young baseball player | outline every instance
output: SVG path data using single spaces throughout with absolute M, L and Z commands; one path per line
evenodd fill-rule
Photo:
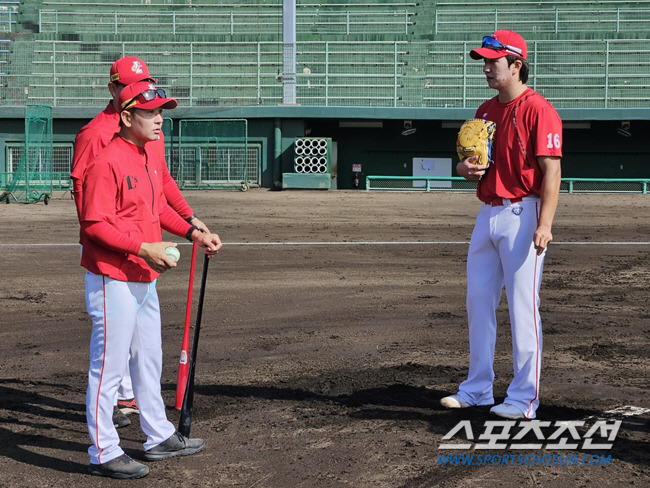
M 179 434 L 167 419 L 160 386 L 162 358 L 160 311 L 155 281 L 161 273 L 177 265 L 165 252 L 165 248 L 176 244 L 161 241 L 163 229 L 203 246 L 209 255 L 216 253 L 222 245 L 218 235 L 203 232 L 180 217 L 167 203 L 164 191 L 165 161 L 158 155 L 154 142 L 162 135 L 162 108 L 176 108 L 177 102 L 148 82 L 136 82 L 122 89 L 119 98 L 120 132 L 89 165 L 83 178 L 81 218 L 82 264 L 86 269 L 86 305 L 92 321 L 86 412 L 89 433 L 92 443 L 88 451 L 90 456 L 90 473 L 115 478 L 141 478 L 149 472 L 148 467 L 130 458 L 119 446 L 119 437 L 112 421 L 113 406 L 119 384 L 128 366 L 131 372 L 135 396 L 140 410 L 140 424 L 146 436 L 144 459 L 157 460 L 200 452 L 206 443 L 201 439 L 189 439 Z
M 71 176 L 73 184 L 73 191 L 78 217 L 81 215 L 83 180 L 84 174 L 89 164 L 98 153 L 116 136 L 120 129 L 120 117 L 119 96 L 121 91 L 126 85 L 140 81 L 156 82 L 150 75 L 147 65 L 140 59 L 133 57 L 124 57 L 116 61 L 110 68 L 110 80 L 108 88 L 112 98 L 105 109 L 79 131 L 75 140 Z M 175 211 L 191 224 L 195 225 L 205 232 L 209 232 L 208 227 L 198 219 L 184 198 L 164 164 L 163 173 L 163 187 L 166 199 Z M 134 398 L 130 375 L 128 369 L 118 391 L 117 402 L 114 412 L 114 421 L 117 428 L 131 424 L 125 413 L 138 413 L 138 408 Z M 164 142 L 164 135 L 161 131 L 159 139 L 151 142 L 148 149 L 158 157 L 165 161 Z
M 547 246 L 553 239 L 551 228 L 558 201 L 561 171 L 560 161 L 562 153 L 562 124 L 556 110 L 539 94 L 526 86 L 528 71 L 526 42 L 517 32 L 499 31 L 483 38 L 482 47 L 469 52 L 473 59 L 483 59 L 487 84 L 499 93 L 478 108 L 474 117 L 496 122 L 493 151 L 494 162 L 486 171 L 485 166 L 477 165 L 475 156 L 464 159 L 457 164 L 457 173 L 469 180 L 478 180 L 477 196 L 483 203 L 479 211 L 469 247 L 467 265 L 467 304 L 470 346 L 469 377 L 461 384 L 457 393 L 442 399 L 441 404 L 447 408 L 461 408 L 494 404 L 493 389 L 493 364 L 496 335 L 496 311 L 505 285 L 512 331 L 514 376 L 503 403 L 492 408 L 490 413 L 510 419 L 535 418 L 538 405 L 542 347 L 542 332 L 539 311 L 539 295 L 543 263 Z

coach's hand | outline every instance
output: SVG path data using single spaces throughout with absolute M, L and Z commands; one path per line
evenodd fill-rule
M 196 243 L 205 249 L 205 253 L 210 257 L 216 254 L 222 248 L 222 243 L 218 234 L 210 233 L 205 233 L 195 229 L 192 233 L 191 236 L 192 241 Z
M 206 224 L 196 217 L 189 221 L 190 225 L 194 225 L 197 227 L 204 233 L 210 233 L 210 231 Z
M 177 263 L 168 256 L 165 251 L 166 247 L 174 246 L 174 243 L 170 242 L 157 242 L 151 243 L 143 242 L 139 251 L 138 256 L 144 259 L 147 264 L 155 271 L 159 273 L 162 273 L 169 269 L 176 267 Z
M 479 180 L 485 173 L 486 168 L 484 165 L 472 164 L 479 159 L 478 156 L 471 156 L 464 159 L 457 164 L 456 169 L 458 175 L 465 178 L 469 180 Z

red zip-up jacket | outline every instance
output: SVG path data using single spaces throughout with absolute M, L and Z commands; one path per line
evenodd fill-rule
M 162 238 L 162 228 L 176 235 L 185 237 L 191 226 L 168 205 L 163 190 L 164 160 L 149 156 L 147 151 L 118 136 L 104 148 L 87 168 L 83 185 L 83 203 L 81 213 L 81 242 L 83 247 L 81 265 L 93 273 L 107 276 L 120 281 L 151 282 L 160 275 L 150 268 L 143 259 L 137 256 L 142 242 L 160 242 Z
M 81 220 L 81 207 L 83 199 L 83 180 L 85 172 L 93 159 L 116 137 L 120 130 L 120 115 L 113 106 L 112 102 L 109 102 L 106 108 L 81 129 L 75 138 L 73 160 L 71 170 L 71 176 L 75 198 L 75 202 L 79 219 Z M 176 183 L 169 173 L 165 164 L 163 176 L 163 185 L 165 196 L 169 204 L 185 219 L 193 215 L 193 211 L 182 195 Z M 164 135 L 161 130 L 160 139 L 147 144 L 147 152 L 154 156 L 165 160 L 164 143 Z

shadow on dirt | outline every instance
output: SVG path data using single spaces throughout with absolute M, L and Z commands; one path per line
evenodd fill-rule
M 11 430 L 0 425 L 0 455 L 28 465 L 46 468 L 67 473 L 87 472 L 86 465 L 44 454 L 42 452 L 85 452 L 89 445 L 69 439 L 78 436 L 78 429 L 65 428 L 70 422 L 86 424 L 85 405 L 58 399 L 41 393 L 37 390 L 54 390 L 62 393 L 69 389 L 68 385 L 6 379 L 0 381 L 0 410 L 5 412 L 0 416 L 0 424 L 11 425 Z M 25 418 L 41 418 L 41 421 L 25 420 Z
M 447 410 L 440 406 L 439 400 L 450 392 L 397 383 L 352 391 L 347 394 L 328 395 L 302 388 L 278 385 L 205 385 L 196 387 L 197 395 L 223 399 L 237 399 L 254 403 L 262 401 L 298 403 L 295 410 L 297 416 L 308 417 L 310 422 L 331 423 L 346 417 L 351 422 L 358 420 L 392 420 L 396 422 L 419 421 L 428 423 L 428 431 L 434 435 L 432 446 L 437 446 L 441 436 L 447 435 L 460 421 L 469 420 L 474 434 L 474 440 L 459 434 L 454 439 L 477 441 L 485 429 L 485 421 L 501 421 L 506 420 L 489 414 L 489 407 L 480 407 L 469 409 Z M 611 458 L 642 465 L 650 465 L 650 443 L 645 435 L 639 438 L 639 433 L 647 433 L 649 429 L 648 418 L 628 417 L 623 420 L 611 450 L 599 450 L 578 448 L 567 450 L 526 450 L 517 452 L 540 454 L 552 453 L 607 456 L 611 454 Z M 538 420 L 550 422 L 544 433 L 547 437 L 558 428 L 556 422 L 589 419 L 578 429 L 583 437 L 578 442 L 581 446 L 585 434 L 594 423 L 599 412 L 560 406 L 543 405 L 538 410 Z M 544 443 L 531 432 L 517 441 L 521 443 Z M 527 421 L 520 421 L 512 432 L 514 436 Z M 593 441 L 606 442 L 606 438 L 596 433 Z M 218 411 L 221 407 L 217 404 L 207 408 L 212 412 Z M 302 409 L 310 411 L 308 415 L 301 415 Z M 228 405 L 223 405 L 227 410 L 233 405 L 227 401 Z M 496 398 L 497 403 L 503 402 L 503 398 Z

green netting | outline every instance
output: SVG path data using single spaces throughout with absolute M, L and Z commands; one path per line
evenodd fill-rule
M 247 121 L 243 119 L 197 119 L 195 120 L 181 120 L 179 126 L 178 155 L 177 162 L 172 164 L 172 174 L 181 188 L 221 188 L 228 189 L 232 188 L 247 189 L 250 183 L 248 171 L 248 148 Z
M 12 168 L 4 198 L 8 204 L 12 199 L 17 202 L 29 203 L 43 199 L 46 205 L 52 193 L 54 176 L 53 169 L 52 108 L 44 105 L 25 105 L 25 149 L 19 163 L 18 168 Z

